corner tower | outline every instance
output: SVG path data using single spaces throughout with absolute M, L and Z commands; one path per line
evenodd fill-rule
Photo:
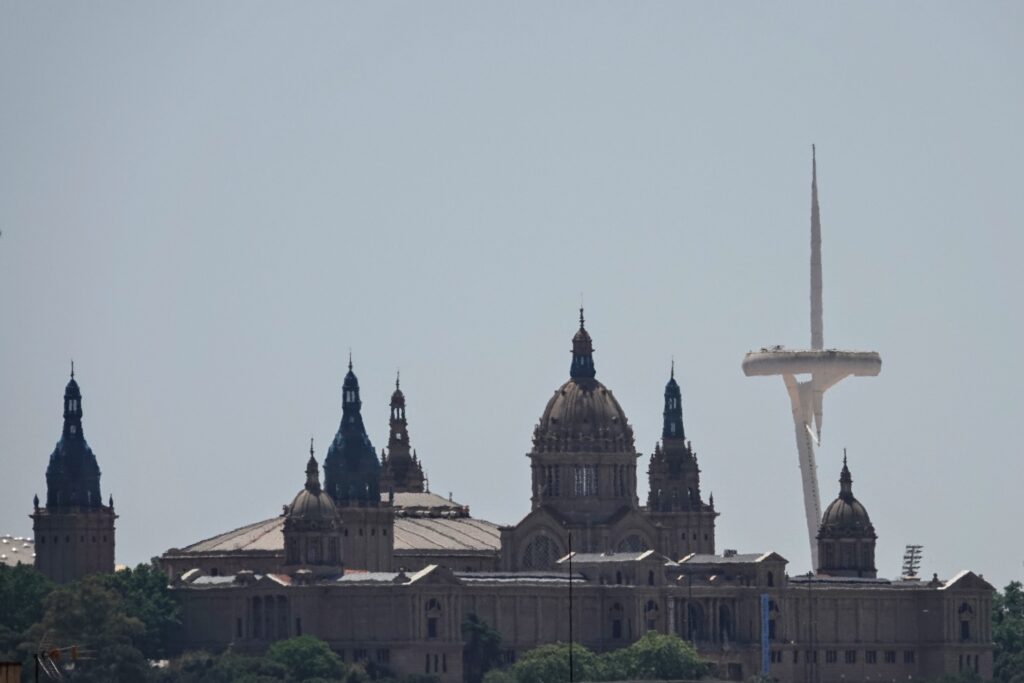
M 341 423 L 325 457 L 324 465 L 326 493 L 334 500 L 341 518 L 342 555 L 348 567 L 373 571 L 390 571 L 393 557 L 393 510 L 389 502 L 382 503 L 380 492 L 381 466 L 363 423 L 358 378 L 354 375 L 351 356 L 343 383 L 343 398 Z
M 697 456 L 685 434 L 680 387 L 674 376 L 674 361 L 664 394 L 662 443 L 657 444 L 651 457 L 648 471 L 649 487 L 647 511 L 660 530 L 662 552 L 670 557 L 682 557 L 692 552 L 713 554 L 715 547 L 715 512 L 712 504 L 703 502 L 700 487 L 700 472 L 697 462 Z
M 382 453 L 381 462 L 382 466 L 381 491 L 390 496 L 394 493 L 421 493 L 425 491 L 423 469 L 415 453 L 411 450 L 407 426 L 405 397 L 400 388 L 400 378 L 396 377 L 395 388 L 390 401 L 389 439 L 386 453 Z
M 380 466 L 362 420 L 359 384 L 350 357 L 347 372 L 343 382 L 342 418 L 339 427 L 327 453 L 324 464 L 324 481 L 327 492 L 340 507 L 376 507 L 380 505 Z
M 84 437 L 82 426 L 82 396 L 72 367 L 71 378 L 65 389 L 62 435 L 50 457 L 46 472 L 47 490 L 45 507 L 40 507 L 38 497 L 34 501 L 33 522 L 36 556 L 35 567 L 55 582 L 71 582 L 91 573 L 114 572 L 115 520 L 112 497 L 103 506 L 100 489 L 100 470 L 96 458 Z

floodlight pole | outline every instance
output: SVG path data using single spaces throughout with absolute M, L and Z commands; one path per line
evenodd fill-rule
M 573 578 L 572 571 L 572 561 L 573 555 L 571 530 L 568 534 L 568 560 L 569 582 L 569 679 L 570 683 L 574 683 L 573 660 L 573 599 L 572 582 Z

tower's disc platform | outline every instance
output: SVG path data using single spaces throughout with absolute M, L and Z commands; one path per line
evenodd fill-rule
M 770 349 L 747 353 L 742 363 L 742 368 L 746 376 L 762 376 L 837 373 L 844 375 L 865 376 L 877 376 L 881 369 L 881 359 L 878 353 L 869 351 L 817 350 Z

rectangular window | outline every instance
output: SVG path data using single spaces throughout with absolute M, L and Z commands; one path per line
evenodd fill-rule
M 844 660 L 846 664 L 855 664 L 857 659 L 857 650 L 846 650 L 844 656 Z
M 794 664 L 798 663 L 798 652 L 797 650 L 793 650 L 792 655 L 792 661 Z
M 427 621 L 427 637 L 431 639 L 437 638 L 438 624 L 438 619 L 435 617 L 430 617 Z
M 915 652 L 910 650 L 907 651 L 904 651 L 903 655 L 903 659 L 905 664 L 915 664 Z
M 243 634 L 243 625 L 242 618 L 238 617 L 236 620 L 236 637 L 241 638 Z
M 825 664 L 833 664 L 837 662 L 837 651 L 833 650 L 826 650 L 825 657 Z
M 295 622 L 295 636 L 302 636 L 302 621 L 301 617 L 296 617 Z
M 877 664 L 877 652 L 873 650 L 865 651 L 865 662 L 868 664 Z
M 390 660 L 390 649 L 377 649 L 376 652 L 376 662 L 383 664 L 388 664 Z
M 353 662 L 362 662 L 368 660 L 368 655 L 366 649 L 353 649 Z
M 886 664 L 896 664 L 896 651 L 889 651 L 885 651 L 884 656 L 884 660 Z

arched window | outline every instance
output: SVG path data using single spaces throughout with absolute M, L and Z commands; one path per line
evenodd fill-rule
M 548 570 L 554 568 L 556 562 L 559 558 L 558 547 L 550 537 L 541 535 L 534 538 L 528 543 L 524 551 L 521 564 L 523 569 L 530 570 Z
M 723 604 L 719 608 L 719 638 L 721 642 L 728 642 L 732 640 L 734 636 L 733 630 L 732 615 L 728 606 Z
M 609 612 L 609 616 L 611 627 L 611 638 L 617 640 L 623 637 L 622 629 L 623 617 L 623 610 L 622 605 L 618 603 L 614 603 Z
M 442 611 L 439 600 L 432 598 L 425 604 L 425 612 L 427 628 L 427 638 L 434 639 L 439 637 L 439 624 Z
M 649 545 L 641 535 L 636 533 L 631 533 L 620 540 L 616 547 L 616 552 L 640 552 L 649 549 Z
M 972 607 L 966 603 L 962 603 L 959 608 L 958 613 L 960 624 L 960 641 L 971 641 L 971 624 L 974 616 Z
M 687 612 L 687 634 L 690 641 L 706 640 L 705 619 L 704 610 L 700 604 L 692 601 L 688 603 Z
M 646 628 L 648 631 L 657 630 L 658 626 L 658 618 L 659 608 L 655 601 L 651 600 L 648 600 L 644 609 L 644 616 Z

